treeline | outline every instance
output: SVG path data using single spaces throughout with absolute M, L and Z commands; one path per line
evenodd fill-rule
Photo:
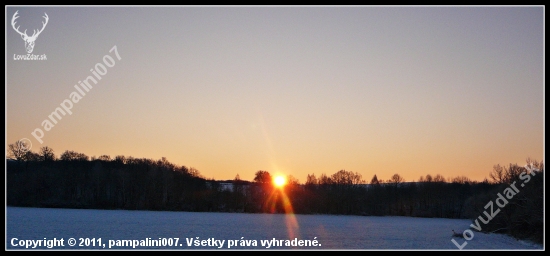
M 290 175 L 287 180 L 288 184 L 282 188 L 274 187 L 271 175 L 263 170 L 256 172 L 253 182 L 241 180 L 238 174 L 233 181 L 224 182 L 206 179 L 196 169 L 174 165 L 164 158 L 157 160 L 119 156 L 113 158 L 109 156 L 89 157 L 82 153 L 65 150 L 58 159 L 51 148 L 43 147 L 36 153 L 27 150 L 16 143 L 8 146 L 7 179 L 7 205 L 16 206 L 110 209 L 197 211 L 264 213 L 333 214 L 377 216 L 403 216 L 477 219 L 482 232 L 501 232 L 542 242 L 543 230 L 543 163 L 528 159 L 531 169 L 514 165 L 507 167 L 496 165 L 490 175 L 492 181 L 474 182 L 463 176 L 447 180 L 440 175 L 420 177 L 419 182 L 407 182 L 397 173 L 388 180 L 379 180 L 375 174 L 368 184 L 359 173 L 341 170 L 329 176 L 310 174 L 303 185 Z M 501 209 L 497 214 L 489 212 L 488 205 L 492 201 L 494 210 Z M 513 183 L 518 190 L 513 195 L 507 190 Z M 501 208 L 503 200 L 497 201 L 499 194 L 506 198 L 507 204 Z
M 156 161 L 149 159 L 140 159 L 120 156 L 110 160 L 103 159 L 85 160 L 80 158 L 72 159 L 65 158 L 52 161 L 29 160 L 21 161 L 7 161 L 7 204 L 17 206 L 80 208 L 168 210 L 197 211 L 207 211 L 211 210 L 206 192 L 210 191 L 206 185 L 205 179 L 199 177 L 191 170 L 183 166 L 177 167 L 164 159 Z
M 472 211 L 467 213 L 468 217 L 474 220 L 472 230 L 494 233 L 503 233 L 508 234 L 520 239 L 528 239 L 539 243 L 543 243 L 544 211 L 544 163 L 527 158 L 527 166 L 519 166 L 516 164 L 510 164 L 506 166 L 495 165 L 490 175 L 494 185 L 487 191 L 483 193 L 475 194 L 467 201 Z
M 383 216 L 385 215 L 423 217 L 466 218 L 467 208 L 465 204 L 466 200 L 473 195 L 482 191 L 486 191 L 492 184 L 473 182 L 465 178 L 455 178 L 453 182 L 448 183 L 443 180 L 434 181 L 429 174 L 427 181 L 415 182 L 407 182 L 398 174 L 393 175 L 389 180 L 383 181 L 379 180 L 375 174 L 367 186 L 359 174 L 341 170 L 330 176 L 322 175 L 317 179 L 314 174 L 308 176 L 305 186 L 305 191 L 308 195 L 307 206 L 306 210 L 311 213 L 332 214 L 351 214 Z

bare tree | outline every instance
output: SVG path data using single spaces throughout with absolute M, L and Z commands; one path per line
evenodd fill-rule
M 489 175 L 490 177 L 493 181 L 493 183 L 499 183 L 497 184 L 503 183 L 504 177 L 504 167 L 503 167 L 498 164 L 493 166 L 493 170 Z
M 61 154 L 60 158 L 61 160 L 70 161 L 88 161 L 89 159 L 89 157 L 87 155 L 73 151 L 69 150 L 67 150 Z
M 97 159 L 103 161 L 110 161 L 111 159 L 109 155 L 102 155 L 97 158 Z
M 388 180 L 388 184 L 389 183 L 393 184 L 397 186 L 399 184 L 404 182 L 405 181 L 403 177 L 396 173 L 397 174 L 395 174 Z
M 299 185 L 299 180 L 293 176 L 292 175 L 288 175 L 286 179 L 287 180 L 287 184 L 290 185 Z
M 316 174 L 311 174 L 310 176 L 308 173 L 307 177 L 306 184 L 305 182 L 306 186 L 317 185 L 318 183 L 318 181 L 315 175 Z
M 427 174 L 424 180 L 424 182 L 433 182 L 433 177 L 429 174 Z
M 26 143 L 22 141 L 18 141 L 16 142 L 8 145 L 8 149 L 7 156 L 8 158 L 20 161 L 26 161 L 25 156 L 26 154 L 29 150 L 28 145 L 24 144 Z
M 323 173 L 318 179 L 318 184 L 321 185 L 326 185 L 333 184 L 333 183 L 332 179 L 325 174 Z
M 434 183 L 435 182 L 446 182 L 446 180 L 442 175 L 438 174 L 433 178 Z
M 55 161 L 56 159 L 55 153 L 54 153 L 53 149 L 47 146 L 43 147 L 41 147 L 40 150 L 39 154 L 41 162 L 42 161 Z
M 453 184 L 454 183 L 467 184 L 471 182 L 471 181 L 468 177 L 464 176 L 458 176 L 452 179 Z
M 364 183 L 364 180 L 362 180 L 362 176 L 358 172 L 354 173 L 350 171 L 341 170 L 331 176 L 331 179 L 334 184 L 345 185 L 356 185 Z

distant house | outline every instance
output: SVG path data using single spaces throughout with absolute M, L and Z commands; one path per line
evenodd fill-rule
M 230 180 L 224 180 L 224 181 L 207 181 L 206 183 L 208 187 L 208 188 L 212 188 L 214 182 L 220 187 L 220 190 L 225 191 L 223 190 L 233 192 L 234 190 L 234 181 Z M 241 181 L 242 186 L 244 187 L 248 187 L 252 182 L 246 181 Z
M 220 184 L 222 190 L 226 190 L 232 192 L 233 192 L 233 183 L 231 182 L 222 182 L 218 183 Z

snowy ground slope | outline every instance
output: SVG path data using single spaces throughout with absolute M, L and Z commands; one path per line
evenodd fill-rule
M 264 250 L 268 246 L 262 246 L 261 240 L 285 240 L 297 238 L 304 240 L 316 240 L 322 246 L 312 247 L 296 247 L 272 246 L 268 249 L 314 249 L 318 250 L 327 249 L 347 250 L 360 249 L 443 250 L 458 250 L 457 246 L 451 241 L 451 230 L 464 230 L 469 228 L 470 220 L 464 220 L 429 218 L 307 215 L 217 213 L 165 212 L 144 211 L 53 209 L 6 207 L 6 249 L 26 249 L 13 246 L 14 238 L 21 240 L 64 238 L 66 247 L 52 249 L 103 249 L 99 247 L 69 247 L 66 242 L 70 238 L 102 238 L 102 242 L 108 247 L 108 240 L 179 238 L 179 247 L 136 247 L 136 249 L 162 249 L 177 250 L 204 249 L 221 250 L 213 246 L 188 246 L 185 238 L 212 239 L 224 240 L 225 244 L 221 249 L 227 250 L 228 240 L 239 241 L 243 240 L 256 241 L 257 245 L 233 246 L 229 249 L 247 249 Z M 467 242 L 463 249 L 487 250 L 543 250 L 542 246 L 522 241 L 503 235 L 474 232 L 474 239 L 467 241 L 463 238 L 454 238 L 459 245 Z M 115 247 L 112 249 L 133 249 L 130 247 Z M 48 248 L 38 247 L 43 250 Z

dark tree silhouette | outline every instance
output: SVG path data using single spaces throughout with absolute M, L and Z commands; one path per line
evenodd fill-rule
M 50 147 L 44 146 L 46 147 L 41 147 L 40 150 L 39 154 L 40 158 L 41 161 L 52 162 L 56 160 L 56 157 L 54 151 Z
M 380 183 L 376 175 L 376 173 L 371 180 L 370 183 L 371 184 L 375 185 L 379 185 Z
M 61 154 L 60 159 L 60 160 L 69 161 L 88 161 L 89 159 L 89 157 L 87 155 L 73 151 L 69 150 L 67 150 Z
M 272 182 L 272 178 L 269 172 L 262 170 L 260 170 L 255 173 L 254 181 L 262 184 L 270 183 Z
M 7 158 L 19 161 L 24 161 L 26 160 L 25 156 L 28 151 L 28 147 L 24 142 L 20 141 L 16 141 L 15 143 L 11 144 L 8 145 Z

